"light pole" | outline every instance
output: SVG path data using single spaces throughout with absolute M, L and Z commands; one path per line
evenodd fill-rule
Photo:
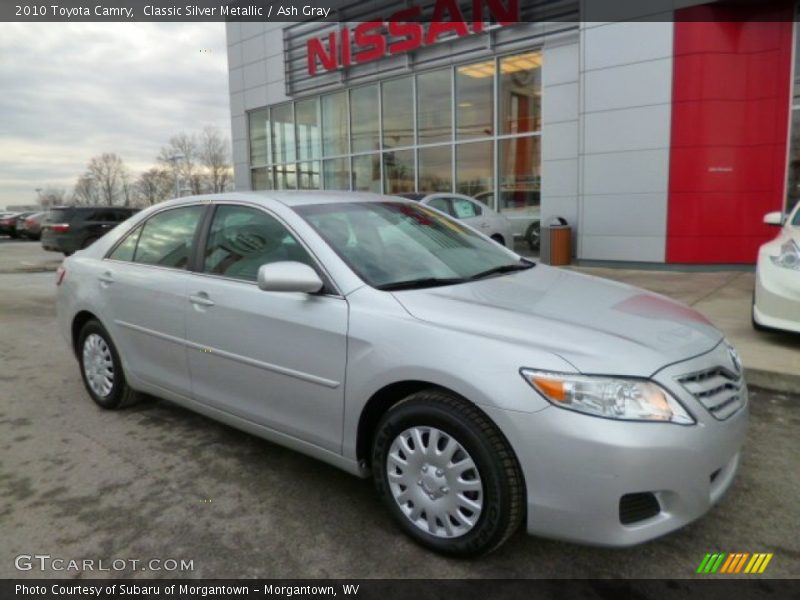
M 37 195 L 37 201 L 40 206 L 42 205 L 41 199 L 42 200 L 41 196 L 42 188 L 35 188 L 35 191 Z
M 177 153 L 173 155 L 168 157 L 167 160 L 172 163 L 175 176 L 175 189 L 176 197 L 181 197 L 181 192 L 179 182 L 178 161 L 179 161 L 185 158 L 185 155 L 181 153 Z

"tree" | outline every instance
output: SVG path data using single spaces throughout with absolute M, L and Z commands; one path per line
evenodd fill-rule
M 196 134 L 188 134 L 182 132 L 170 138 L 168 145 L 162 148 L 158 157 L 159 162 L 172 173 L 173 177 L 177 176 L 183 184 L 188 186 L 192 194 L 200 194 L 203 190 L 203 178 L 198 166 L 200 159 L 200 151 Z M 178 160 L 170 160 L 177 155 L 183 156 Z
M 231 178 L 230 154 L 228 140 L 223 137 L 218 129 L 212 126 L 206 126 L 200 136 L 200 155 L 207 179 L 209 190 L 213 193 L 218 193 L 226 190 Z
M 119 199 L 125 201 L 125 182 L 128 176 L 127 170 L 121 157 L 115 153 L 104 153 L 90 159 L 87 169 L 89 174 L 93 177 L 93 185 L 97 190 L 100 202 L 112 207 Z
M 66 201 L 66 191 L 62 188 L 50 187 L 48 186 L 40 191 L 38 198 L 39 203 L 43 209 L 47 209 L 53 206 L 63 205 Z
M 157 167 L 152 167 L 146 171 L 141 173 L 135 184 L 137 197 L 146 205 L 152 205 L 168 198 L 174 193 L 174 183 L 173 178 L 168 169 Z
M 70 203 L 76 205 L 89 205 L 97 203 L 94 196 L 94 178 L 87 173 L 80 175 L 73 189 Z

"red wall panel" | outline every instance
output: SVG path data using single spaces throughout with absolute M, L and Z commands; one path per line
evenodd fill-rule
M 790 96 L 793 13 L 792 2 L 766 2 L 755 6 L 737 7 L 709 5 L 677 10 L 674 34 L 673 92 L 666 258 L 669 263 L 753 263 L 759 246 L 775 234 L 760 222 L 764 214 L 783 206 Z

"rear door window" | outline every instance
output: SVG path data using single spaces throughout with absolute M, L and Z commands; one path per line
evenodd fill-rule
M 448 198 L 441 197 L 439 198 L 435 198 L 431 200 L 427 203 L 431 207 L 453 216 L 450 199 Z
M 140 226 L 127 235 L 127 236 L 113 251 L 109 256 L 110 259 L 124 261 L 132 261 L 134 257 L 137 244 L 142 227 Z
M 195 205 L 186 207 L 171 209 L 155 215 L 146 221 L 141 231 L 132 262 L 138 263 L 178 268 L 186 268 L 189 258 L 195 233 L 204 211 L 204 206 Z
M 70 208 L 65 208 L 61 209 L 53 209 L 48 212 L 45 221 L 48 223 L 62 223 L 69 222 L 74 214 L 74 209 Z

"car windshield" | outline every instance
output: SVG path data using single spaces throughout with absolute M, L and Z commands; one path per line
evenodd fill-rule
M 387 201 L 309 205 L 295 207 L 296 212 L 308 222 L 348 264 L 358 276 L 370 285 L 379 289 L 408 289 L 460 283 L 500 273 L 529 268 L 534 264 L 517 257 L 496 243 L 486 239 L 458 223 L 423 205 Z

